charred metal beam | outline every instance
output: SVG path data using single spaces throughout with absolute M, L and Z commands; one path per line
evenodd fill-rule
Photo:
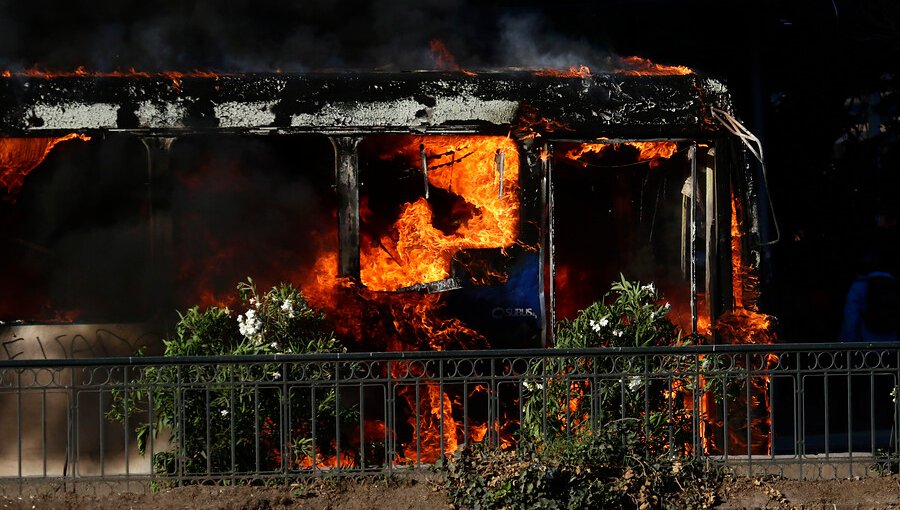
M 498 189 L 498 198 L 502 199 L 503 195 L 503 184 L 505 168 L 505 154 L 502 149 L 497 149 L 495 156 L 495 164 L 498 174 L 499 178 Z
M 547 297 L 548 291 L 547 276 L 544 270 L 545 259 L 551 261 L 551 277 L 555 270 L 553 260 L 548 253 L 552 246 L 551 242 L 544 242 L 543 232 L 551 228 L 549 212 L 550 168 L 551 147 L 546 144 L 542 144 L 537 151 L 529 150 L 526 155 L 528 174 L 532 189 L 539 190 L 538 196 L 534 198 L 539 207 L 532 207 L 532 210 L 539 211 L 540 218 L 535 218 L 535 227 L 531 230 L 536 232 L 536 243 L 538 244 L 540 267 L 538 274 L 539 282 L 539 299 L 541 311 L 541 336 L 544 348 L 552 340 L 552 324 L 548 314 Z M 551 289 L 551 310 L 550 314 L 555 320 L 555 302 Z M 548 231 L 547 238 L 552 241 L 552 235 Z M 552 277 L 548 285 L 553 286 Z M 540 185 L 533 185 L 536 181 Z
M 697 207 L 699 198 L 698 179 L 698 146 L 694 142 L 689 151 L 689 156 L 691 168 L 690 182 L 689 225 L 688 232 L 689 246 L 687 250 L 682 249 L 682 253 L 690 257 L 689 263 L 687 268 L 690 288 L 691 333 L 698 334 L 698 328 L 697 269 L 697 254 L 698 244 L 697 240 L 699 217 Z M 682 240 L 686 236 L 682 232 Z
M 360 274 L 359 200 L 358 161 L 358 147 L 361 137 L 341 136 L 343 137 L 330 137 L 335 153 L 335 174 L 336 190 L 338 198 L 338 212 L 339 260 L 338 274 L 342 277 L 349 277 L 359 280 Z
M 734 298 L 732 286 L 733 275 L 731 241 L 731 177 L 730 168 L 731 148 L 729 139 L 717 140 L 711 159 L 713 171 L 707 173 L 707 198 L 706 202 L 707 216 L 707 298 L 710 314 L 711 323 L 715 324 L 721 315 L 734 308 Z M 717 341 L 717 335 L 713 331 L 713 341 Z
M 550 344 L 555 344 L 556 306 L 556 271 L 555 218 L 555 195 L 552 167 L 553 153 L 553 146 L 549 145 L 546 153 L 542 159 L 546 185 L 547 214 L 546 218 L 547 232 L 547 255 L 549 263 L 549 290 L 550 299 L 549 310 L 549 321 L 546 339 Z
M 432 294 L 436 293 L 440 293 L 463 288 L 463 282 L 461 279 L 452 277 L 433 282 L 415 284 L 411 286 L 403 287 L 398 289 L 394 292 L 400 293 L 411 292 L 428 293 Z
M 420 152 L 422 172 L 423 176 L 424 196 L 426 200 L 429 198 L 429 192 L 430 188 L 428 178 L 428 169 L 427 156 L 424 144 L 420 144 Z
M 146 149 L 147 169 L 146 181 L 149 203 L 150 248 L 154 283 L 153 290 L 157 295 L 151 297 L 151 302 L 160 307 L 157 313 L 166 313 L 174 308 L 171 299 L 175 285 L 171 278 L 174 273 L 173 228 L 171 201 L 173 185 L 173 177 L 171 169 L 171 148 L 175 138 L 171 137 L 143 136 L 141 140 Z
M 718 274 L 716 268 L 719 259 L 718 250 L 719 244 L 716 239 L 716 216 L 715 177 L 717 160 L 716 155 L 718 147 L 707 152 L 703 182 L 704 190 L 703 196 L 704 200 L 705 254 L 705 281 L 704 292 L 706 309 L 709 315 L 710 323 L 714 324 L 721 311 L 716 296 L 718 292 Z M 712 343 L 716 344 L 717 338 L 714 328 L 712 334 Z
M 549 76 L 520 71 L 482 73 L 474 76 L 446 72 L 379 73 L 253 74 L 172 77 L 159 75 L 37 77 L 16 75 L 0 77 L 0 136 L 44 136 L 59 132 L 119 131 L 164 134 L 221 131 L 245 133 L 268 132 L 302 133 L 309 132 L 354 134 L 376 132 L 506 132 L 512 127 L 522 127 L 546 135 L 582 138 L 606 137 L 693 138 L 719 130 L 706 116 L 710 104 L 730 111 L 727 89 L 717 81 L 692 74 L 680 76 L 629 76 L 612 73 L 572 78 Z

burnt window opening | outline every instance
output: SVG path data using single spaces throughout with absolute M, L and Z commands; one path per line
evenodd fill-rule
M 420 290 L 427 291 L 451 290 L 464 285 L 488 285 L 504 283 L 508 277 L 504 266 L 508 258 L 508 251 L 519 238 L 519 153 L 515 143 L 506 137 L 486 136 L 367 136 L 360 145 L 360 251 L 362 283 L 373 290 L 386 291 Z
M 397 294 L 431 294 L 429 309 L 441 325 L 456 323 L 472 332 L 465 336 L 484 338 L 465 347 L 536 347 L 540 345 L 544 318 L 541 303 L 540 247 L 521 242 L 523 203 L 520 177 L 524 172 L 524 159 L 516 142 L 505 136 L 464 135 L 375 135 L 364 138 L 359 145 L 360 281 L 371 291 Z M 409 302 L 424 301 L 410 297 Z M 453 347 L 445 343 L 440 348 Z
M 261 292 L 282 281 L 301 287 L 320 258 L 336 251 L 337 237 L 335 222 L 334 157 L 331 145 L 325 136 L 294 136 L 260 137 L 217 135 L 182 138 L 173 144 L 171 157 L 173 186 L 171 211 L 173 219 L 172 237 L 175 309 L 183 309 L 191 306 L 236 305 L 235 285 L 251 276 Z
M 236 298 L 235 284 L 252 276 L 262 291 L 283 280 L 301 286 L 323 253 L 336 251 L 333 151 L 327 137 L 247 137 L 223 135 L 157 139 L 111 134 L 87 142 L 59 144 L 25 179 L 14 195 L 6 191 L 0 203 L 0 223 L 3 248 L 0 252 L 0 273 L 5 291 L 0 296 L 0 320 L 7 322 L 42 323 L 147 323 L 174 320 L 174 311 L 194 306 L 233 305 Z
M 5 190 L 0 205 L 0 276 L 4 289 L 0 296 L 0 321 L 35 323 L 60 322 L 137 322 L 149 319 L 155 313 L 150 242 L 146 151 L 139 139 L 129 136 L 110 134 L 85 141 L 60 144 L 24 178 L 22 187 L 14 193 Z
M 653 283 L 672 306 L 671 318 L 688 331 L 692 331 L 692 308 L 697 309 L 696 296 L 692 295 L 692 259 L 695 279 L 703 280 L 705 256 L 703 252 L 703 168 L 693 183 L 691 143 L 649 142 L 590 144 L 554 143 L 552 165 L 553 214 L 552 284 L 556 319 L 573 319 L 577 313 L 599 299 L 620 276 L 646 284 Z M 696 192 L 695 217 L 691 216 L 691 196 Z M 696 225 L 697 240 L 691 241 L 691 222 Z

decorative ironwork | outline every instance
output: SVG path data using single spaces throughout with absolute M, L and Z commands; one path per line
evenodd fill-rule
M 879 474 L 900 464 L 897 437 L 899 414 L 895 396 L 900 380 L 900 348 L 895 344 L 794 344 L 576 350 L 524 350 L 165 358 L 155 357 L 48 360 L 7 360 L 0 362 L 0 422 L 7 438 L 1 452 L 0 490 L 14 493 L 39 482 L 68 488 L 103 483 L 131 490 L 155 483 L 180 484 L 202 481 L 286 481 L 305 476 L 390 471 L 429 464 L 472 442 L 509 449 L 536 435 L 545 438 L 571 434 L 617 419 L 640 419 L 645 432 L 674 453 L 705 457 L 747 474 L 771 473 L 798 478 L 825 478 Z

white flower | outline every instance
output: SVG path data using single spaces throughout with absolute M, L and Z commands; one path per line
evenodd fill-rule
M 278 346 L 277 342 L 272 342 L 271 344 L 270 342 L 270 347 L 273 348 L 277 348 Z
M 540 390 L 544 387 L 541 383 L 537 382 L 532 382 L 528 380 L 524 380 L 523 384 L 526 389 L 531 391 L 536 390 Z
M 289 318 L 294 318 L 295 312 L 293 307 L 293 303 L 291 299 L 286 299 L 280 308 L 287 313 Z
M 593 319 L 589 320 L 589 325 L 595 332 L 599 334 L 602 332 L 602 328 L 609 325 L 609 321 L 607 317 L 603 317 L 598 321 L 594 321 Z
M 221 416 L 226 417 L 229 413 L 230 412 L 226 409 L 222 409 L 220 412 Z
M 258 307 L 259 303 L 260 304 L 258 300 L 255 298 L 251 297 L 249 301 L 249 304 L 252 306 Z
M 619 330 L 613 330 L 612 334 L 617 337 L 622 337 L 624 333 L 623 331 Z
M 666 302 L 664 306 L 664 308 L 666 311 L 670 310 L 671 306 L 669 302 Z
M 641 378 L 638 376 L 633 376 L 629 378 L 628 386 L 629 390 L 634 391 L 641 387 L 642 382 Z
M 272 372 L 270 375 L 276 380 L 281 378 L 281 373 L 276 371 L 277 372 Z
M 645 290 L 651 292 L 649 293 L 653 293 L 655 292 L 655 288 L 652 282 L 648 284 L 641 287 L 641 290 Z
M 237 319 L 239 327 L 239 331 L 245 338 L 258 340 L 257 336 L 261 333 L 262 325 L 262 321 L 256 316 L 256 312 L 252 309 L 247 311 L 245 315 L 239 315 Z

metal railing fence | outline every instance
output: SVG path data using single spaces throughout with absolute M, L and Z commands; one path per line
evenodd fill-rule
M 560 350 L 527 350 L 161 358 L 157 357 L 0 361 L 0 429 L 5 440 L 0 448 L 0 491 L 24 492 L 32 484 L 50 484 L 67 489 L 100 483 L 137 491 L 151 483 L 172 484 L 213 481 L 286 481 L 306 476 L 400 470 L 432 463 L 474 442 L 509 450 L 526 441 L 571 437 L 600 427 L 613 420 L 629 420 L 643 436 L 650 453 L 707 457 L 748 475 L 770 473 L 799 478 L 862 476 L 890 471 L 900 464 L 897 439 L 898 409 L 895 396 L 900 380 L 900 347 L 896 344 L 790 344 Z

